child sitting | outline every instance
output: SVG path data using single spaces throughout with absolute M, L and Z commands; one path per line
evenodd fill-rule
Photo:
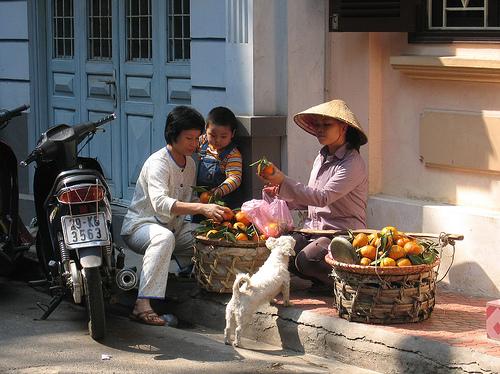
M 240 194 L 237 188 L 241 185 L 242 177 L 242 156 L 233 141 L 238 122 L 233 112 L 225 107 L 215 107 L 209 112 L 206 123 L 206 133 L 200 137 L 199 153 L 200 159 L 197 176 L 197 185 L 207 187 L 214 200 L 222 200 L 226 205 L 232 209 L 239 207 L 241 204 Z

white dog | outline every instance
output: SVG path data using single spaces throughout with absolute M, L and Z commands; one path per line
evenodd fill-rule
M 289 256 L 295 255 L 294 251 L 295 241 L 291 236 L 282 236 L 278 238 L 269 237 L 266 241 L 267 248 L 271 250 L 269 257 L 256 273 L 251 277 L 247 274 L 238 274 L 233 285 L 233 295 L 226 308 L 226 326 L 224 332 L 224 339 L 226 344 L 230 344 L 231 332 L 234 326 L 236 322 L 234 346 L 241 346 L 241 333 L 244 326 L 249 323 L 255 311 L 263 304 L 271 301 L 281 292 L 283 296 L 283 302 L 284 306 L 289 306 L 290 276 L 288 269 Z

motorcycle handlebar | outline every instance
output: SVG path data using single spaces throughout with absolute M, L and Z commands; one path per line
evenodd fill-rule
M 23 105 L 15 108 L 11 110 L 7 110 L 1 113 L 0 114 L 0 124 L 2 124 L 8 121 L 14 117 L 19 116 L 22 112 L 30 107 L 29 105 L 25 104 Z
M 96 128 L 101 126 L 108 122 L 112 121 L 112 120 L 116 119 L 116 117 L 115 113 L 113 113 L 109 115 L 104 117 L 99 120 L 95 122 L 94 123 L 96 127 Z
M 98 128 L 106 123 L 111 121 L 115 119 L 116 115 L 113 113 L 106 116 L 94 122 L 88 122 L 79 124 L 74 126 L 75 132 L 78 140 L 77 143 L 80 143 L 85 137 L 91 133 L 95 133 Z
M 59 139 L 59 141 L 65 142 L 66 141 L 74 141 L 78 144 L 88 135 L 95 132 L 97 128 L 115 119 L 116 115 L 113 113 L 93 122 L 89 122 L 78 124 L 73 126 L 74 134 L 75 138 L 72 140 L 69 138 L 66 140 Z M 26 159 L 20 162 L 20 166 L 25 167 L 34 161 L 38 160 L 41 156 L 50 154 L 54 152 L 53 145 L 54 147 L 54 143 L 50 141 L 50 135 L 49 137 L 49 141 L 45 142 L 45 141 L 40 142 L 36 147 L 29 155 Z M 68 128 L 67 124 L 66 127 L 62 127 L 60 132 L 64 132 Z

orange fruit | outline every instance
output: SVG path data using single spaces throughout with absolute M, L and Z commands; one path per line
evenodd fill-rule
M 280 233 L 279 231 L 279 227 L 277 223 L 272 222 L 267 225 L 266 226 L 264 230 L 268 235 L 269 236 L 274 237 L 278 237 Z
M 206 234 L 206 237 L 209 238 L 213 237 L 214 235 L 218 233 L 218 230 L 212 229 L 213 230 L 209 230 Z
M 373 234 L 368 235 L 368 244 L 373 245 L 374 245 L 375 241 L 379 238 L 379 234 L 377 233 L 371 233 Z
M 236 230 L 243 231 L 241 232 L 246 232 L 247 230 L 247 226 L 241 222 L 237 222 L 233 224 L 233 228 Z
M 394 236 L 394 235 L 398 235 L 398 231 L 396 227 L 392 226 L 385 226 L 380 232 L 381 235 L 386 235 L 390 233 L 390 234 Z
M 408 255 L 418 255 L 422 253 L 423 252 L 423 248 L 416 242 L 415 241 L 411 241 L 407 243 L 406 243 L 404 247 L 405 254 Z
M 199 195 L 200 202 L 205 204 L 209 202 L 211 197 L 211 194 L 207 191 L 203 192 Z
M 360 233 L 355 236 L 355 237 L 352 244 L 354 246 L 352 247 L 358 248 L 362 247 L 368 244 L 368 237 L 367 235 L 363 233 Z
M 396 261 L 393 259 L 389 257 L 384 257 L 380 262 L 380 266 L 383 267 L 392 266 L 396 266 Z
M 360 259 L 360 265 L 367 266 L 369 266 L 371 264 L 372 260 L 370 258 L 364 257 Z
M 263 162 L 261 163 L 259 163 L 257 167 L 257 173 L 262 176 L 269 176 L 274 174 L 274 168 L 272 164 L 271 163 Z
M 242 223 L 246 226 L 248 227 L 251 223 L 251 222 L 248 216 L 245 212 L 241 211 L 238 211 L 235 215 L 235 220 Z
M 236 240 L 239 241 L 247 241 L 249 240 L 248 236 L 244 233 L 241 232 L 236 235 Z
M 411 240 L 407 237 L 402 237 L 397 240 L 397 245 L 402 246 L 400 247 L 405 247 L 403 246 Z
M 405 251 L 403 247 L 397 245 L 393 245 L 390 250 L 389 253 L 389 257 L 395 260 L 399 259 L 405 256 Z
M 377 252 L 376 247 L 375 247 L 371 245 L 367 245 L 360 248 L 359 253 L 364 257 L 366 257 L 372 260 L 374 260 L 376 257 Z
M 408 266 L 412 266 L 412 265 L 411 261 L 407 258 L 401 258 L 396 261 L 397 266 L 401 267 Z
M 231 223 L 232 222 L 226 221 L 225 221 L 221 223 L 221 225 L 227 227 L 227 228 L 231 228 L 233 227 Z
M 228 208 L 227 207 L 223 214 L 223 217 L 224 221 L 230 221 L 234 218 L 234 214 L 232 210 Z

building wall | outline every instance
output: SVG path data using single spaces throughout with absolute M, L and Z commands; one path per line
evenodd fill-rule
M 28 40 L 27 7 L 27 1 L 5 1 L 0 1 L 0 106 L 2 108 L 14 107 L 21 104 L 29 102 L 29 73 Z
M 492 137 L 488 132 L 500 115 L 500 84 L 495 81 L 495 68 L 486 82 L 480 82 L 470 77 L 480 68 L 469 69 L 467 73 L 461 73 L 458 68 L 447 70 L 457 74 L 459 80 L 443 79 L 445 72 L 439 71 L 431 78 L 417 72 L 418 78 L 412 78 L 391 64 L 391 56 L 453 56 L 466 58 L 468 65 L 479 65 L 479 60 L 488 60 L 487 65 L 494 65 L 500 61 L 500 47 L 493 44 L 469 45 L 436 45 L 408 44 L 406 33 L 330 33 L 329 38 L 331 53 L 331 73 L 327 78 L 330 96 L 344 98 L 358 116 L 369 136 L 369 144 L 361 149 L 369 165 L 370 195 L 367 224 L 374 229 L 393 224 L 406 231 L 429 232 L 438 233 L 442 231 L 463 234 L 466 238 L 457 244 L 452 268 L 444 281 L 450 288 L 462 290 L 469 293 L 500 296 L 500 275 L 495 264 L 500 261 L 500 254 L 493 243 L 500 227 L 500 182 L 498 172 L 489 160 L 496 159 L 496 152 L 500 139 Z M 433 122 L 434 129 L 422 133 L 424 118 L 431 113 L 452 113 L 466 125 L 463 132 L 453 131 L 454 124 L 442 135 L 443 123 Z M 427 165 L 422 148 L 431 143 L 441 159 L 448 160 L 435 167 Z M 452 164 L 461 156 L 472 166 L 465 168 Z M 441 275 L 452 260 L 447 251 L 440 270 Z M 433 133 L 441 133 L 441 139 L 433 139 Z M 476 139 L 482 139 L 483 144 L 478 147 Z
M 0 109 L 11 109 L 21 105 L 30 103 L 28 33 L 27 0 L 16 1 L 0 0 Z M 19 160 L 28 153 L 28 128 L 27 113 L 18 117 L 14 118 L 8 126 L 0 132 L 0 138 L 10 145 Z M 19 187 L 21 193 L 28 193 L 29 189 L 28 182 L 28 170 L 18 168 L 19 174 Z
M 212 107 L 225 104 L 226 98 L 226 84 L 225 73 L 226 65 L 225 61 L 226 29 L 226 0 L 191 0 L 191 101 L 192 105 L 206 115 Z
M 287 86 L 287 112 L 288 118 L 287 122 L 286 155 L 286 168 L 287 174 L 303 183 L 307 183 L 314 160 L 320 148 L 319 144 L 316 138 L 308 134 L 294 123 L 293 118 L 295 114 L 320 103 L 325 100 L 325 64 L 327 56 L 326 49 L 326 16 L 327 2 L 322 0 L 296 0 L 288 4 L 288 30 L 287 51 L 288 63 L 286 64 L 288 85 Z

